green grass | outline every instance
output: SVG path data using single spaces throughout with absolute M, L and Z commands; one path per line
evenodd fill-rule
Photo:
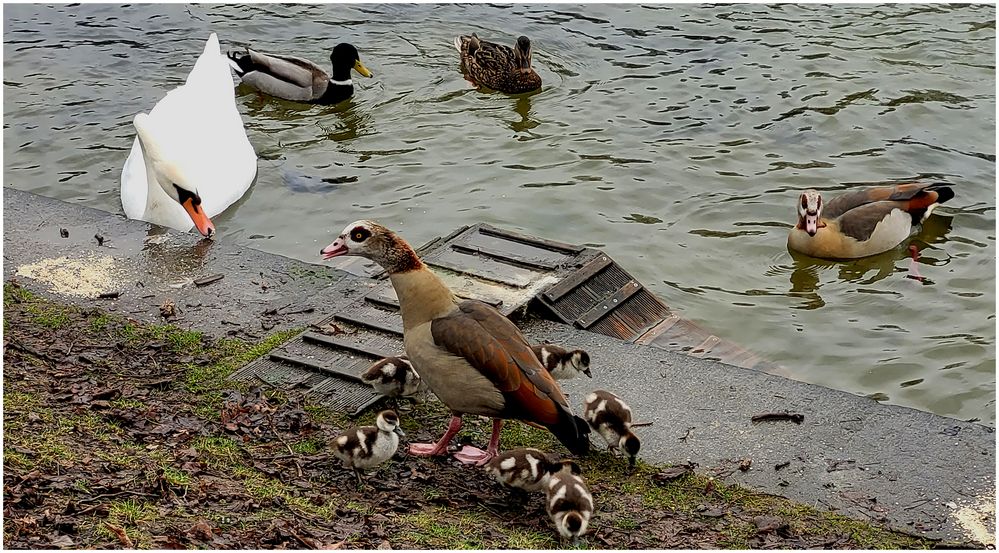
M 109 519 L 115 522 L 132 525 L 149 520 L 158 515 L 155 508 L 151 503 L 145 502 L 130 498 L 122 501 L 116 501 L 111 503 L 109 509 Z
M 169 466 L 162 466 L 164 480 L 171 486 L 178 487 L 184 487 L 190 485 L 192 481 L 190 475 L 185 471 Z
M 315 454 L 324 446 L 323 442 L 315 438 L 307 438 L 291 444 L 291 449 L 297 453 L 306 454 Z
M 206 465 L 213 468 L 230 468 L 237 465 L 242 464 L 243 453 L 239 446 L 233 439 L 225 437 L 199 437 L 193 442 L 193 446 L 200 454 L 204 456 Z
M 113 323 L 113 318 L 109 315 L 105 313 L 99 313 L 90 319 L 89 324 L 91 330 L 95 332 L 100 332 L 105 330 Z
M 439 549 L 481 549 L 487 547 L 482 531 L 486 522 L 484 514 L 476 511 L 469 511 L 454 513 L 439 507 L 401 516 L 398 521 L 407 528 L 404 531 L 404 539 L 411 541 L 421 547 Z

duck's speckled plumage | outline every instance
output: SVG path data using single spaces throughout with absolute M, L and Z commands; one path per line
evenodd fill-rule
M 482 40 L 474 34 L 455 37 L 454 44 L 460 54 L 462 66 L 468 77 L 476 84 L 507 93 L 523 93 L 539 89 L 542 84 L 541 78 L 531 65 L 532 49 L 531 41 L 525 36 L 519 37 L 514 48 Z

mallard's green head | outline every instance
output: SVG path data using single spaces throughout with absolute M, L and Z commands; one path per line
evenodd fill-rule
M 333 50 L 330 56 L 333 71 L 332 75 L 335 80 L 348 80 L 350 77 L 350 70 L 353 69 L 363 76 L 368 77 L 373 77 L 372 73 L 361 63 L 357 49 L 352 45 L 348 43 L 339 43 Z

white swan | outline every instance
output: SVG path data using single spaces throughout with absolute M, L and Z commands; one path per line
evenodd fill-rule
M 129 217 L 188 232 L 193 224 L 204 236 L 213 236 L 215 228 L 209 218 L 220 213 L 241 197 L 250 186 L 256 174 L 256 155 L 248 139 L 235 102 L 234 85 L 227 60 L 221 53 L 217 35 L 212 33 L 185 83 L 166 94 L 148 114 L 138 113 L 133 122 L 137 135 L 123 169 L 121 180 L 121 200 L 125 214 Z

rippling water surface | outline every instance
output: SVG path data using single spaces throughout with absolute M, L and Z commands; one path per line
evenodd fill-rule
M 291 52 L 328 64 L 328 49 L 343 39 L 356 45 L 375 79 L 360 79 L 353 100 L 335 107 L 313 107 L 266 99 L 240 86 L 236 101 L 260 160 L 258 180 L 246 198 L 215 220 L 223 239 L 310 261 L 346 223 L 359 218 L 376 218 L 417 244 L 465 224 L 483 221 L 545 237 L 600 247 L 689 318 L 784 365 L 795 378 L 955 417 L 995 422 L 995 7 L 983 5 L 739 5 L 715 6 L 255 5 L 5 6 L 4 11 L 4 184 L 119 213 L 119 175 L 133 137 L 131 119 L 183 81 L 211 31 L 218 32 L 224 48 L 251 45 L 263 51 Z M 924 283 L 909 278 L 905 249 L 849 264 L 793 259 L 784 246 L 799 189 L 814 187 L 832 194 L 858 186 L 915 179 L 952 181 L 958 195 L 917 235 Z M 521 33 L 535 41 L 535 65 L 545 82 L 541 92 L 516 97 L 472 90 L 459 72 L 452 36 L 469 32 L 509 44 Z

